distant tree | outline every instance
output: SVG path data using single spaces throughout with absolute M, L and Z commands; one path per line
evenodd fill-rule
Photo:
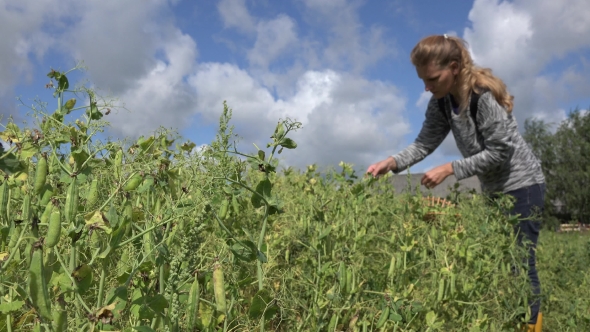
M 549 215 L 569 218 L 587 223 L 590 221 L 590 117 L 587 113 L 576 109 L 568 114 L 567 119 L 560 123 L 553 134 L 550 129 L 550 125 L 541 120 L 531 119 L 526 119 L 524 138 L 530 145 L 534 152 L 541 160 L 547 184 L 546 209 Z

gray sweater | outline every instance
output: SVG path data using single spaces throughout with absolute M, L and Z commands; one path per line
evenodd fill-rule
M 469 108 L 458 115 L 453 113 L 449 95 L 445 97 L 447 120 L 439 109 L 437 100 L 432 96 L 427 108 L 425 120 L 418 136 L 414 142 L 401 152 L 393 156 L 397 164 L 397 168 L 393 173 L 398 173 L 417 163 L 433 152 L 443 141 L 451 130 L 453 134 L 457 145 L 464 159 L 452 161 L 455 177 L 459 180 L 478 175 L 483 191 L 488 193 L 497 192 L 507 192 L 545 181 L 540 162 L 518 131 L 516 120 L 512 114 L 508 114 L 502 106 L 497 103 L 491 92 L 484 92 L 478 102 L 477 125 L 479 132 L 477 134 Z

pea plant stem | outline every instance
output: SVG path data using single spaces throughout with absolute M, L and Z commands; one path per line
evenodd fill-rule
M 18 250 L 11 250 L 9 257 L 5 260 L 3 265 L 0 268 L 0 273 L 4 272 L 3 271 L 8 265 L 14 256 L 17 251 Z M 24 234 L 29 224 L 28 222 L 25 226 L 23 226 L 19 235 L 19 237 L 15 245 L 15 248 L 18 248 L 20 244 L 23 239 Z
M 104 287 L 106 276 L 106 263 L 103 259 L 103 261 L 101 265 L 101 272 L 99 286 L 99 290 L 98 294 L 96 307 L 97 309 L 102 307 L 102 303 L 104 295 Z
M 75 267 L 75 265 L 73 269 L 72 266 L 72 261 L 71 257 L 75 257 L 75 253 L 70 255 L 70 268 L 68 269 L 65 264 L 60 254 L 56 252 L 56 256 L 59 262 L 62 267 L 68 273 L 65 273 L 72 283 L 74 292 L 73 298 L 77 300 L 76 303 L 77 307 L 80 303 L 88 313 L 92 312 L 88 306 L 84 301 L 78 292 L 78 287 L 76 282 L 72 276 L 73 275 L 71 275 Z M 75 250 L 73 246 L 72 249 L 71 253 Z M 78 315 L 78 310 L 77 313 Z

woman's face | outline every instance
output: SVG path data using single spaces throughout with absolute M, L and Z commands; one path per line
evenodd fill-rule
M 428 65 L 419 67 L 416 67 L 417 73 L 420 79 L 422 79 L 425 85 L 425 90 L 431 92 L 436 99 L 442 98 L 449 93 L 455 94 L 455 78 L 458 73 L 458 67 L 456 62 L 452 62 L 449 66 L 442 68 L 432 62 Z

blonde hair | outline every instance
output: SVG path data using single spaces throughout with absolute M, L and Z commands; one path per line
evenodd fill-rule
M 459 74 L 457 75 L 459 96 L 458 95 L 459 109 L 462 113 L 468 106 L 469 98 L 472 90 L 477 93 L 481 93 L 483 89 L 489 89 L 498 103 L 504 107 L 508 113 L 512 112 L 514 97 L 508 93 L 507 88 L 503 81 L 497 77 L 493 75 L 491 69 L 478 67 L 474 63 L 467 48 L 467 42 L 458 37 L 444 35 L 434 35 L 422 39 L 414 48 L 411 53 L 411 61 L 415 67 L 425 66 L 433 62 L 440 68 L 444 68 L 448 66 L 453 62 L 457 62 L 459 69 Z

